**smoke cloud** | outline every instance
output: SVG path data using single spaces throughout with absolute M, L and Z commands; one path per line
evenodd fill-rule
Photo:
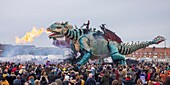
M 2 54 L 2 56 L 8 57 L 12 57 L 18 55 L 55 55 L 60 54 L 64 55 L 64 51 L 69 49 L 61 49 L 53 47 L 36 47 L 33 45 L 27 45 L 29 46 L 25 45 L 8 45 L 7 47 L 6 45 Z

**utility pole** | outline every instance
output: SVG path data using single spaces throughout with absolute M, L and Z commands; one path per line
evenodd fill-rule
M 165 37 L 164 46 L 164 51 L 165 49 L 164 53 L 164 57 L 167 58 L 166 55 L 166 39 Z

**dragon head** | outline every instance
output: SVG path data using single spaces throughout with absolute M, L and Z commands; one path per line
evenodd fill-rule
M 158 44 L 166 40 L 166 38 L 162 36 L 157 36 L 157 37 L 153 39 L 153 43 L 156 44 Z
M 71 28 L 73 28 L 73 26 L 68 24 L 68 22 L 63 22 L 61 23 L 57 22 L 53 24 L 47 28 L 47 31 L 53 33 L 49 35 L 50 40 L 52 38 L 54 40 L 57 38 L 63 38 L 64 36 L 64 32 L 65 34 L 67 30 Z

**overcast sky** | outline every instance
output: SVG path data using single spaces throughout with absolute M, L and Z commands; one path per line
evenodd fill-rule
M 24 36 L 26 32 L 31 31 L 32 27 L 36 26 L 38 28 L 42 27 L 46 28 L 53 23 L 59 21 L 69 21 L 72 25 L 76 25 L 80 27 L 84 22 L 87 22 L 87 20 L 91 20 L 91 26 L 99 29 L 99 25 L 103 23 L 107 24 L 107 27 L 113 31 L 119 36 L 120 36 L 123 41 L 124 42 L 139 41 L 143 41 L 150 40 L 159 35 L 161 35 L 167 38 L 166 46 L 170 47 L 170 0 L 0 0 L 0 43 L 15 44 L 15 36 L 22 37 Z M 32 43 L 28 43 L 38 46 L 52 46 L 52 40 L 48 40 L 48 35 L 44 33 L 44 34 L 36 38 Z M 160 46 L 164 46 L 164 42 L 159 45 Z

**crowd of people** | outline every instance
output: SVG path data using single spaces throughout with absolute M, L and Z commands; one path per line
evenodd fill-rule
M 47 63 L 43 64 L 37 65 L 33 63 L 26 63 L 22 64 L 20 63 L 4 62 L 0 62 L 0 85 L 170 85 L 170 63 L 152 62 L 141 62 L 137 64 L 123 65 L 117 64 L 119 65 L 113 64 L 91 64 L 87 63 L 87 64 L 81 66 L 76 64 L 73 65 L 68 63 L 50 64 L 49 60 Z

